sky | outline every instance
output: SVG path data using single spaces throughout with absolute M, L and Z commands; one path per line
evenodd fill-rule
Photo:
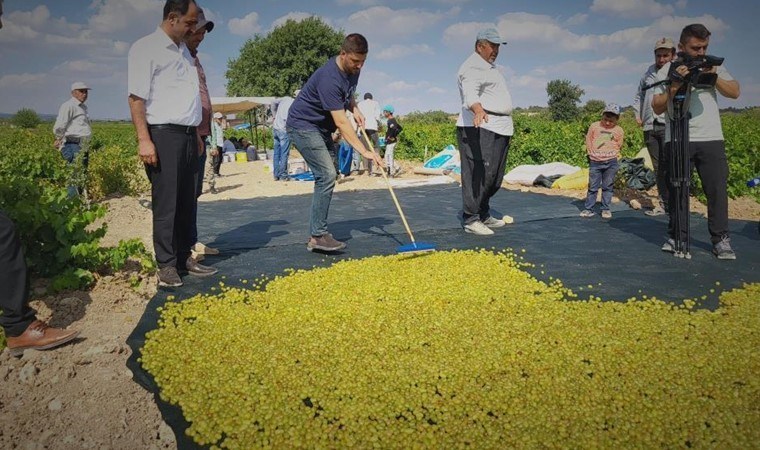
M 201 45 L 200 54 L 212 96 L 225 96 L 227 61 L 238 57 L 241 46 L 255 34 L 265 35 L 285 20 L 317 16 L 334 29 L 365 34 L 371 48 L 359 81 L 358 93 L 371 92 L 382 105 L 392 104 L 400 116 L 413 111 L 442 110 L 455 113 L 460 109 L 456 70 L 473 51 L 477 30 L 494 26 L 509 43 L 501 48 L 496 64 L 505 76 L 515 107 L 547 106 L 546 84 L 553 79 L 567 79 L 584 89 L 583 103 L 591 98 L 630 106 L 640 77 L 653 61 L 653 43 L 663 35 L 677 40 L 681 29 L 689 23 L 704 23 L 712 33 L 708 53 L 726 58 L 725 67 L 742 84 L 739 100 L 720 99 L 720 107 L 760 106 L 760 60 L 757 56 L 759 2 L 742 0 L 705 1 L 701 0 L 566 0 L 562 1 L 510 0 L 199 0 L 199 4 L 216 26 Z M 93 88 L 87 102 L 92 119 L 127 119 L 127 54 L 132 43 L 159 26 L 164 0 L 5 0 L 0 33 L 0 113 L 12 113 L 25 106 L 43 114 L 55 114 L 60 104 L 70 98 L 70 84 L 81 80 Z

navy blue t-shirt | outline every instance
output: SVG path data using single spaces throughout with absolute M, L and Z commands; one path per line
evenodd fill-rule
M 332 132 L 336 130 L 336 126 L 330 111 L 348 109 L 357 86 L 359 77 L 358 73 L 354 75 L 347 75 L 339 70 L 335 56 L 324 65 L 314 72 L 305 84 L 290 108 L 286 126 L 298 130 L 310 130 L 324 132 Z

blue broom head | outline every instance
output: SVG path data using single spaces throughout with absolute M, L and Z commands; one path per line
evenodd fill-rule
M 415 242 L 415 243 L 408 244 L 397 247 L 397 252 L 400 253 L 429 252 L 436 251 L 435 245 L 431 243 Z

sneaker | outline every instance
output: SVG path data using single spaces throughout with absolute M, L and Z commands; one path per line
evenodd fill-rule
M 199 262 L 203 261 L 205 259 L 205 255 L 203 254 L 198 253 L 193 250 L 191 250 L 191 257 L 194 261 Z
M 341 250 L 345 248 L 346 244 L 333 238 L 329 232 L 321 236 L 312 236 L 309 240 L 307 244 L 307 251 L 314 251 L 316 250 L 326 252 L 333 252 Z
M 482 221 L 482 223 L 486 226 L 490 228 L 497 228 L 504 227 L 506 224 L 503 220 L 495 218 L 491 216 L 490 215 L 487 219 Z
M 673 238 L 668 238 L 664 244 L 662 245 L 661 250 L 665 252 L 674 253 L 675 251 L 675 242 Z
M 718 259 L 725 260 L 736 260 L 736 254 L 732 249 L 730 243 L 730 238 L 727 236 L 723 236 L 720 241 L 713 246 L 713 252 Z
M 595 214 L 594 212 L 590 210 L 585 209 L 580 213 L 580 217 L 585 218 L 589 218 L 594 216 Z
M 190 256 L 185 262 L 184 267 L 180 267 L 179 271 L 185 272 L 191 275 L 199 277 L 204 277 L 211 276 L 218 273 L 218 269 L 204 265 L 199 263 Z
M 603 219 L 611 219 L 612 217 L 612 215 L 611 211 L 607 210 L 603 210 L 601 213 L 602 220 Z
M 7 337 L 7 346 L 12 356 L 22 356 L 25 349 L 46 350 L 59 346 L 72 340 L 79 335 L 79 331 L 60 329 L 51 327 L 46 323 L 39 320 L 34 320 L 20 336 L 14 337 Z
M 178 287 L 184 285 L 178 273 L 176 268 L 171 266 L 167 266 L 159 269 L 157 273 L 158 283 L 159 287 Z
M 665 209 L 660 206 L 657 206 L 651 210 L 645 211 L 645 215 L 652 217 L 665 215 L 666 213 Z
M 465 232 L 474 234 L 479 235 L 493 235 L 495 232 L 488 227 L 482 222 L 478 220 L 471 223 L 465 224 L 464 227 Z

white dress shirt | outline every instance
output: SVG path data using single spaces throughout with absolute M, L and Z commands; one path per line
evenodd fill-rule
M 86 105 L 72 96 L 68 101 L 64 102 L 61 106 L 53 129 L 55 137 L 59 139 L 71 138 L 80 139 L 85 139 L 90 137 L 92 133 Z
M 457 121 L 457 127 L 474 127 L 474 114 L 470 107 L 479 102 L 488 114 L 488 122 L 484 122 L 479 126 L 500 135 L 507 136 L 513 135 L 512 104 L 511 96 L 507 88 L 506 80 L 496 66 L 490 63 L 474 52 L 460 67 L 457 74 L 461 103 L 461 111 Z
M 148 125 L 173 124 L 189 126 L 197 126 L 201 123 L 202 111 L 198 73 L 193 60 L 184 42 L 177 46 L 159 26 L 155 32 L 136 41 L 130 49 L 128 57 L 128 89 L 129 93 L 145 100 L 146 116 Z

